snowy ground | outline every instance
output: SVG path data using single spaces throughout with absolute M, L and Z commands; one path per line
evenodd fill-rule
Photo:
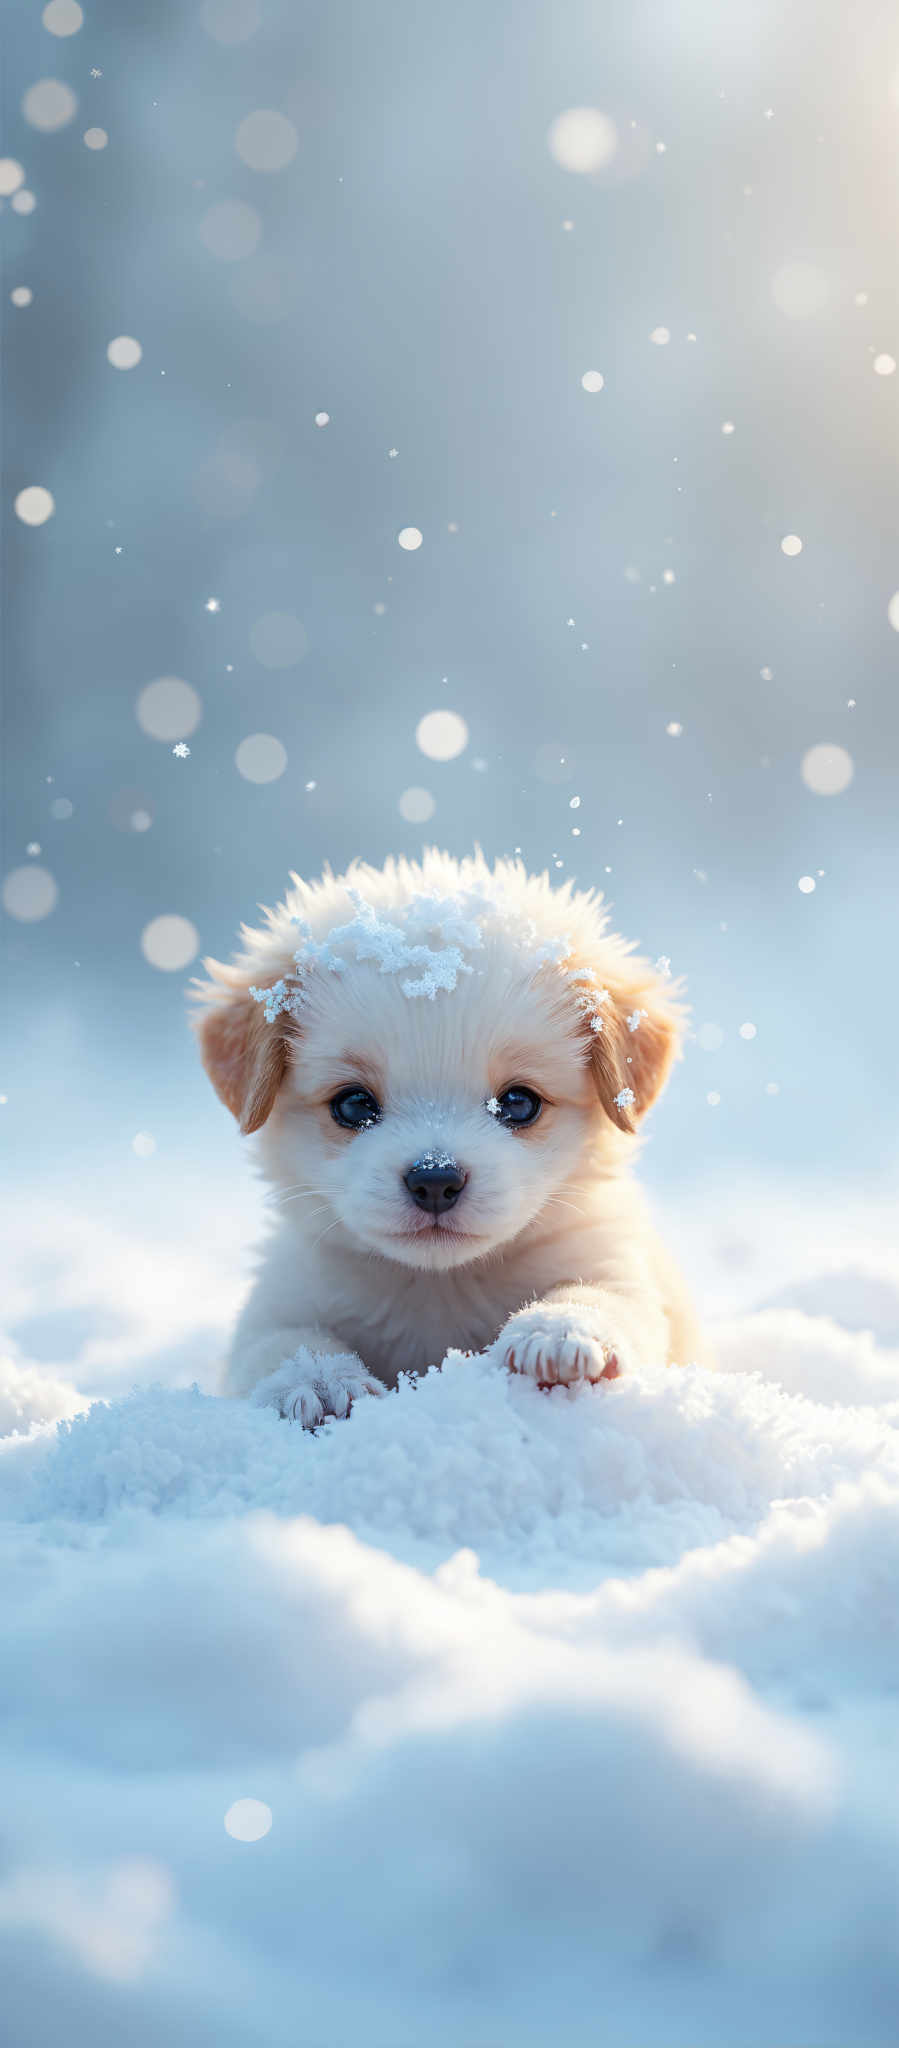
M 482 1361 L 459 1360 L 310 1439 L 259 1410 L 212 1397 L 214 1356 L 240 1283 L 234 1256 L 247 1216 L 220 1221 L 214 1252 L 160 1238 L 81 1211 L 48 1254 L 54 1219 L 22 1198 L 10 1322 L 16 1340 L 0 1377 L 0 1532 L 5 1590 L 0 1968 L 10 2048 L 185 2044 L 231 2048 L 544 2048 L 880 2048 L 899 2033 L 899 1351 L 899 1273 L 863 1218 L 850 1256 L 807 1214 L 802 1230 L 771 1211 L 761 1254 L 750 1194 L 715 1238 L 689 1218 L 706 1298 L 732 1311 L 718 1326 L 720 1373 L 657 1371 L 594 1390 L 543 1397 Z M 234 1839 L 223 1819 L 241 1799 L 265 1803 L 272 1825 L 259 1840 Z

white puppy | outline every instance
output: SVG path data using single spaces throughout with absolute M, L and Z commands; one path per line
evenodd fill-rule
M 245 1133 L 257 1133 L 261 1171 L 277 1192 L 278 1220 L 233 1343 L 225 1390 L 267 1402 L 309 1427 L 443 1358 L 447 1348 L 480 1349 L 498 1342 L 497 1358 L 544 1385 L 613 1378 L 639 1362 L 684 1362 L 697 1354 L 690 1308 L 675 1267 L 654 1235 L 630 1172 L 637 1124 L 662 1087 L 679 1044 L 680 1008 L 671 983 L 607 931 L 600 899 L 528 877 L 519 862 L 462 861 L 429 851 L 420 865 L 404 861 L 294 885 L 260 932 L 243 928 L 243 950 L 231 966 L 208 961 L 198 1028 L 206 1071 Z

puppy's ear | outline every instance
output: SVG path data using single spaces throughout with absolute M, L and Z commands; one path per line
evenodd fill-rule
M 665 982 L 646 962 L 625 959 L 582 984 L 587 1001 L 604 990 L 604 999 L 593 1009 L 583 1009 L 591 1040 L 591 1064 L 599 1097 L 606 1114 L 619 1129 L 631 1134 L 663 1089 L 673 1063 L 681 1052 L 685 1012 L 679 998 L 679 986 Z
M 247 981 L 240 969 L 207 958 L 203 963 L 210 978 L 208 983 L 194 985 L 197 998 L 209 1005 L 194 1021 L 204 1066 L 219 1096 L 235 1117 L 243 1134 L 252 1134 L 267 1121 L 287 1067 L 288 1052 L 287 1019 L 282 1015 L 267 1023 L 262 1005 L 249 994 Z

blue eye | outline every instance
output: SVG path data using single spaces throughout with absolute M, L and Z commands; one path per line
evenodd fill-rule
M 513 1086 L 506 1090 L 498 1099 L 498 1110 L 494 1113 L 502 1123 L 511 1128 L 520 1128 L 534 1123 L 540 1115 L 543 1106 L 541 1098 L 532 1090 L 525 1087 Z
M 342 1128 L 357 1132 L 368 1128 L 380 1120 L 381 1110 L 379 1103 L 370 1091 L 360 1087 L 351 1087 L 340 1090 L 331 1101 L 330 1106 L 332 1117 Z

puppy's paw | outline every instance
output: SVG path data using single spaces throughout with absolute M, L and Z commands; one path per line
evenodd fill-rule
M 353 1403 L 365 1396 L 383 1396 L 387 1390 L 383 1383 L 367 1371 L 361 1359 L 353 1353 L 331 1355 L 317 1354 L 303 1347 L 255 1387 L 252 1397 L 254 1405 L 273 1406 L 284 1419 L 299 1423 L 305 1429 L 314 1430 L 328 1417 L 343 1419 L 349 1416 Z
M 615 1379 L 629 1367 L 626 1343 L 614 1330 L 605 1309 L 579 1304 L 538 1303 L 511 1316 L 499 1337 L 500 1360 L 508 1370 L 530 1377 L 541 1387 Z

